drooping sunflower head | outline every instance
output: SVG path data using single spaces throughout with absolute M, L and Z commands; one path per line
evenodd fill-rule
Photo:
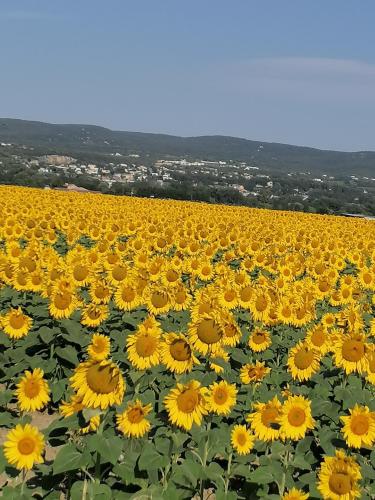
M 49 394 L 49 388 L 47 383 L 43 377 L 44 373 L 40 368 L 36 368 L 31 372 L 27 370 L 24 375 L 18 383 L 16 392 L 18 404 L 21 411 L 35 411 L 40 410 L 47 404 L 50 399 Z
M 90 358 L 99 361 L 106 359 L 110 353 L 110 338 L 105 335 L 95 333 L 97 334 L 93 334 L 91 342 L 87 348 L 87 351 Z
M 82 316 L 81 323 L 86 326 L 92 327 L 96 327 L 102 323 L 108 318 L 109 314 L 108 306 L 103 304 L 103 305 L 92 303 L 90 303 L 83 308 L 82 312 Z
M 260 381 L 269 373 L 271 369 L 265 366 L 265 363 L 257 361 L 254 365 L 249 363 L 241 367 L 240 374 L 240 379 L 243 384 L 247 384 Z
M 128 403 L 127 407 L 123 413 L 117 415 L 116 418 L 117 426 L 120 431 L 128 437 L 133 437 L 138 438 L 144 436 L 149 430 L 151 426 L 150 422 L 146 418 L 152 408 L 152 404 L 143 405 L 140 400 L 137 399 L 136 401 Z
M 279 418 L 280 418 L 282 406 L 276 395 L 274 398 L 266 403 L 254 403 L 254 412 L 248 415 L 247 420 L 250 424 L 251 428 L 258 439 L 266 441 L 272 441 L 280 437 L 280 429 Z
M 8 462 L 19 470 L 24 469 L 28 470 L 32 469 L 33 465 L 44 461 L 42 455 L 44 448 L 44 436 L 37 428 L 29 424 L 23 426 L 19 424 L 8 433 L 4 445 L 4 454 Z
M 105 409 L 112 405 L 117 405 L 121 404 L 125 390 L 125 383 L 122 375 L 117 365 L 109 360 L 98 361 L 92 359 L 79 364 L 70 380 L 73 388 L 82 399 L 82 403 L 85 407 L 92 408 L 98 408 Z
M 245 425 L 235 425 L 231 432 L 231 442 L 232 446 L 238 454 L 242 455 L 246 455 L 252 450 L 254 445 L 255 437 L 247 428 Z
M 223 319 L 223 330 L 224 328 L 223 343 L 224 345 L 233 346 L 237 345 L 241 341 L 242 333 L 234 317 L 230 314 L 231 315 L 225 315 Z

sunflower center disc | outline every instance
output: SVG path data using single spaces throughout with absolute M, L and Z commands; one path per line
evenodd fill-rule
M 364 354 L 364 345 L 362 341 L 359 341 L 350 339 L 344 342 L 342 348 L 342 353 L 343 357 L 346 361 L 353 362 L 357 362 L 363 358 Z
M 71 303 L 71 299 L 70 295 L 62 293 L 60 293 L 56 295 L 54 299 L 54 304 L 56 308 L 60 310 L 64 310 L 68 308 L 69 307 Z
M 174 340 L 170 347 L 170 353 L 173 358 L 178 361 L 186 361 L 190 359 L 191 357 L 191 351 L 190 347 L 187 342 L 181 339 Z
M 197 335 L 200 340 L 204 343 L 209 344 L 213 344 L 219 342 L 221 338 L 222 333 L 219 327 L 213 319 L 203 319 L 199 324 L 197 328 Z
M 357 435 L 362 435 L 367 433 L 369 429 L 369 418 L 363 415 L 359 415 L 352 418 L 351 424 L 350 426 L 353 433 Z
M 252 290 L 250 287 L 246 287 L 242 289 L 240 293 L 240 297 L 243 302 L 248 302 L 251 298 L 252 294 Z
M 156 308 L 162 308 L 167 305 L 168 301 L 168 297 L 167 294 L 156 292 L 155 294 L 154 292 L 151 298 L 152 305 Z
M 268 304 L 266 299 L 262 296 L 261 296 L 256 299 L 256 301 L 255 306 L 257 311 L 262 312 L 266 310 Z
M 128 419 L 132 424 L 136 424 L 140 423 L 143 418 L 144 415 L 142 409 L 137 407 L 135 408 L 133 408 L 127 413 Z
M 235 298 L 235 292 L 232 290 L 228 290 L 230 291 L 226 291 L 224 295 L 224 298 L 226 302 L 232 302 Z
M 23 315 L 16 315 L 12 314 L 10 317 L 9 322 L 11 327 L 15 329 L 19 329 L 23 327 L 25 323 L 25 321 Z
M 243 433 L 239 433 L 237 436 L 237 441 L 240 446 L 244 446 L 246 443 L 246 435 Z
M 264 343 L 267 339 L 266 340 L 266 335 L 262 332 L 257 332 L 252 335 L 252 341 L 256 344 L 258 345 Z
M 121 281 L 125 279 L 127 272 L 125 268 L 120 266 L 117 266 L 113 269 L 112 273 L 112 277 L 117 281 Z
M 262 411 L 261 418 L 261 420 L 264 426 L 271 428 L 272 424 L 278 423 L 277 422 L 277 418 L 279 414 L 276 408 L 267 408 L 266 409 Z
M 87 371 L 86 379 L 88 385 L 93 392 L 100 394 L 108 394 L 114 391 L 118 384 L 119 380 L 119 376 L 118 372 L 116 368 L 109 365 L 102 366 L 98 365 L 92 365 Z
M 180 411 L 187 413 L 192 413 L 198 405 L 200 397 L 199 393 L 193 389 L 187 389 L 177 397 L 177 405 Z
M 313 352 L 311 350 L 307 350 L 303 348 L 297 352 L 294 358 L 294 362 L 297 368 L 301 370 L 303 370 L 309 368 L 313 362 L 314 356 Z
M 92 346 L 94 351 L 99 354 L 100 353 L 104 352 L 105 350 L 106 345 L 104 340 L 103 339 L 99 339 L 95 341 L 95 342 Z
M 133 289 L 129 288 L 125 288 L 122 292 L 122 298 L 124 302 L 131 302 L 135 299 L 135 295 L 136 295 Z
M 86 267 L 79 265 L 74 268 L 73 277 L 78 281 L 82 281 L 86 278 L 88 274 L 88 270 Z
M 18 446 L 18 451 L 23 455 L 29 455 L 34 452 L 35 447 L 35 443 L 33 439 L 28 437 L 23 437 L 18 443 L 17 448 Z
M 140 336 L 139 336 L 136 342 L 136 350 L 138 355 L 142 357 L 148 357 L 152 355 L 156 349 L 157 345 L 157 340 L 155 337 L 145 334 Z
M 25 383 L 24 390 L 25 393 L 28 398 L 34 398 L 38 395 L 40 391 L 40 387 L 38 381 L 31 379 Z
M 107 293 L 106 289 L 102 286 L 98 286 L 95 291 L 95 294 L 97 298 L 102 298 L 106 297 Z
M 225 327 L 225 336 L 230 338 L 235 336 L 237 332 L 236 327 L 234 325 L 230 324 Z
M 291 409 L 288 415 L 288 420 L 290 425 L 297 427 L 301 426 L 305 421 L 306 419 L 306 415 L 304 410 L 300 408 L 295 408 Z
M 350 492 L 351 488 L 351 481 L 350 476 L 343 472 L 334 472 L 329 479 L 329 487 L 335 494 L 340 495 L 344 495 Z
M 325 335 L 322 329 L 319 329 L 314 331 L 311 337 L 311 341 L 315 346 L 320 347 L 322 346 L 325 341 Z
M 227 401 L 228 397 L 227 391 L 224 389 L 218 388 L 214 393 L 214 399 L 215 403 L 221 405 L 225 403 Z

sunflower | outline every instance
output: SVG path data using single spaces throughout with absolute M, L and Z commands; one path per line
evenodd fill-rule
M 330 351 L 332 339 L 330 335 L 322 324 L 317 324 L 312 329 L 308 330 L 307 335 L 305 340 L 307 344 L 314 348 L 319 350 L 320 354 L 323 356 Z
M 283 495 L 281 500 L 306 500 L 309 498 L 309 494 L 304 492 L 305 491 L 293 487 L 293 488 L 289 490 Z
M 218 302 L 221 307 L 225 309 L 230 310 L 234 309 L 238 304 L 238 300 L 237 291 L 234 285 L 230 283 L 227 283 L 218 289 Z
M 187 338 L 182 334 L 171 333 L 164 335 L 160 347 L 160 355 L 161 361 L 171 372 L 180 374 L 191 371 L 194 363 L 198 363 L 198 362 L 193 353 Z
M 101 361 L 105 359 L 109 356 L 110 352 L 110 338 L 105 335 L 96 333 L 92 335 L 92 339 L 91 342 L 87 348 L 87 352 L 90 358 L 97 361 Z
M 340 418 L 344 425 L 343 426 L 342 432 L 348 446 L 355 448 L 360 448 L 364 446 L 368 447 L 372 447 L 375 441 L 375 412 L 370 412 L 368 406 L 360 406 L 357 404 L 350 410 L 350 415 L 340 417 Z
M 246 364 L 240 368 L 240 379 L 243 384 L 249 384 L 253 382 L 259 382 L 269 373 L 271 369 L 265 366 L 265 363 L 263 362 L 256 361 L 256 364 Z
M 27 335 L 32 326 L 33 321 L 30 317 L 26 315 L 22 312 L 21 308 L 13 309 L 12 307 L 2 318 L 2 323 L 4 331 L 10 338 L 17 339 L 21 338 Z
M 257 438 L 266 441 L 272 441 L 280 437 L 280 430 L 279 419 L 282 406 L 276 395 L 274 398 L 266 403 L 255 403 L 254 406 L 255 411 L 247 416 L 247 420 L 250 424 L 252 430 Z
M 214 312 L 209 313 L 205 313 L 198 318 L 198 319 L 189 325 L 189 338 L 192 346 L 199 352 L 204 355 L 214 352 L 220 347 L 222 339 L 224 335 L 224 329 L 218 314 Z
M 193 380 L 184 385 L 179 383 L 178 382 L 176 387 L 171 390 L 164 400 L 164 404 L 167 410 L 170 422 L 189 431 L 195 423 L 200 426 L 203 416 L 208 412 L 206 399 L 207 395 L 207 389 L 202 387 L 198 381 Z
M 242 335 L 241 329 L 240 328 L 235 320 L 232 315 L 223 315 L 223 324 L 224 334 L 222 342 L 223 344 L 231 347 L 236 346 L 240 342 Z
M 248 344 L 251 349 L 256 352 L 262 352 L 266 350 L 272 343 L 271 334 L 267 331 L 262 329 L 256 328 L 251 334 L 249 339 Z
M 242 455 L 246 455 L 252 450 L 254 445 L 255 437 L 247 428 L 245 425 L 235 425 L 231 432 L 231 442 L 232 446 L 238 454 Z
M 67 290 L 63 291 L 59 290 L 55 290 L 52 294 L 50 298 L 49 311 L 51 316 L 57 319 L 61 319 L 70 317 L 75 310 L 78 304 L 77 298 L 72 292 Z
M 187 290 L 184 285 L 180 284 L 174 288 L 174 289 L 171 293 L 172 304 L 173 304 L 172 308 L 176 311 L 180 311 L 187 310 L 191 304 L 192 298 L 191 294 Z
M 147 292 L 145 291 L 146 305 L 149 312 L 156 315 L 161 314 L 165 314 L 171 309 L 172 305 L 170 294 L 170 292 L 165 288 L 158 287 L 154 289 L 150 288 Z
M 4 444 L 4 454 L 8 462 L 19 470 L 24 469 L 30 470 L 35 463 L 42 463 L 44 460 L 42 456 L 45 444 L 43 434 L 35 427 L 29 424 L 23 426 L 19 424 L 7 434 Z
M 214 383 L 209 386 L 209 392 L 207 396 L 207 406 L 210 411 L 215 413 L 219 415 L 228 415 L 233 407 L 236 403 L 236 399 L 237 391 L 235 384 L 230 384 L 225 381 L 221 381 L 218 383 Z
M 136 283 L 134 282 L 123 282 L 120 286 L 116 291 L 114 295 L 115 305 L 121 310 L 130 311 L 138 307 L 141 302 L 141 297 L 138 295 Z
M 312 376 L 312 375 L 318 372 L 320 367 L 319 361 L 320 361 L 319 351 L 311 347 L 305 342 L 300 342 L 291 349 L 289 355 L 287 363 L 289 371 L 294 379 L 301 381 L 309 380 Z
M 261 287 L 252 295 L 251 300 L 249 307 L 255 320 L 258 321 L 263 321 L 267 320 L 268 316 L 271 306 L 271 298 L 267 290 Z
M 360 467 L 354 458 L 346 455 L 344 451 L 336 449 L 334 457 L 326 456 L 322 462 L 318 476 L 318 481 L 317 488 L 324 500 L 353 500 L 361 497 L 361 492 L 358 483 L 362 477 Z
M 110 288 L 108 284 L 103 280 L 99 280 L 93 282 L 90 286 L 89 291 L 91 300 L 96 304 L 107 304 L 111 297 L 112 293 Z
M 158 330 L 150 328 L 145 329 L 144 327 L 138 329 L 138 331 L 132 335 L 128 335 L 126 344 L 129 362 L 139 370 L 143 370 L 148 369 L 159 364 L 160 358 L 160 342 L 159 340 L 160 334 Z
M 80 364 L 76 367 L 74 375 L 70 379 L 71 385 L 76 392 L 82 399 L 82 403 L 85 407 L 105 409 L 112 405 L 117 405 L 121 404 L 125 390 L 125 383 L 118 366 L 109 360 L 97 361 L 91 359 Z
M 220 346 L 219 346 L 211 356 L 209 365 L 210 369 L 214 370 L 216 374 L 220 374 L 224 372 L 224 367 L 220 364 L 216 362 L 220 360 L 221 360 L 228 363 L 230 358 L 229 354 Z
M 141 401 L 137 399 L 135 402 L 129 402 L 124 412 L 116 416 L 117 428 L 128 437 L 133 437 L 137 438 L 142 437 L 149 431 L 151 426 L 149 421 L 145 418 L 152 409 L 152 404 L 142 405 Z
M 291 395 L 282 406 L 278 421 L 280 425 L 280 435 L 283 440 L 287 439 L 298 440 L 303 438 L 308 430 L 314 429 L 315 423 L 311 414 L 311 402 L 306 399 L 302 396 L 297 396 Z
M 50 400 L 48 383 L 43 379 L 44 372 L 40 368 L 36 368 L 31 372 L 26 370 L 23 377 L 22 377 L 17 386 L 16 394 L 18 402 L 18 405 L 21 411 L 32 411 L 41 410 Z
M 375 349 L 372 349 L 368 352 L 367 357 L 367 369 L 366 380 L 375 385 Z
M 60 412 L 64 417 L 68 417 L 83 410 L 85 407 L 82 403 L 82 397 L 78 396 L 79 395 L 74 394 L 69 401 L 62 401 L 59 408 Z M 80 428 L 80 434 L 86 434 L 90 432 L 95 432 L 99 428 L 100 422 L 100 415 L 96 415 L 91 417 L 87 425 Z
M 102 305 L 91 303 L 83 307 L 82 313 L 81 324 L 87 326 L 92 327 L 96 327 L 102 323 L 108 318 L 109 314 L 108 305 Z
M 366 355 L 368 350 L 368 346 L 365 341 L 365 335 L 358 333 L 353 333 L 349 334 L 342 334 L 337 337 L 334 343 L 334 347 L 333 355 L 336 366 L 343 368 L 347 374 L 354 372 L 362 373 L 366 371 L 367 367 L 367 362 Z

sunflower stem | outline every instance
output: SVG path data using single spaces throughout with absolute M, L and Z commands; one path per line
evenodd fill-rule
M 95 472 L 95 478 L 98 483 L 100 483 L 101 475 L 100 473 L 101 469 L 101 456 L 99 452 L 96 453 Z
M 231 467 L 233 454 L 231 451 L 228 458 L 227 471 L 225 482 L 225 486 L 224 486 L 226 496 L 228 493 L 229 485 L 231 473 Z
M 86 500 L 87 490 L 88 484 L 86 476 L 84 479 L 84 483 L 83 488 L 81 500 Z
M 211 420 L 209 420 L 207 424 L 207 430 L 206 428 L 207 436 L 204 447 L 202 461 L 202 466 L 204 470 L 206 467 L 208 455 L 209 443 L 209 434 L 211 427 Z M 205 480 L 201 478 L 200 483 L 200 496 L 201 500 L 203 500 L 203 496 L 204 490 Z
M 24 492 L 25 483 L 26 477 L 26 470 L 24 467 L 22 470 L 22 475 L 21 492 L 21 496 L 23 496 Z

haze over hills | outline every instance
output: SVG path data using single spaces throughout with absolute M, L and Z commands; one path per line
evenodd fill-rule
M 229 160 L 250 162 L 256 166 L 280 172 L 303 171 L 331 174 L 349 174 L 375 177 L 375 152 L 370 151 L 358 152 L 340 152 L 283 144 L 256 141 L 226 136 L 211 136 L 183 137 L 161 134 L 121 131 L 114 131 L 103 127 L 91 125 L 54 124 L 16 119 L 0 118 L 0 141 L 40 148 L 47 152 L 71 154 L 85 152 L 108 154 L 115 152 L 126 154 L 133 153 L 155 157 L 176 157 L 197 158 L 209 160 Z

